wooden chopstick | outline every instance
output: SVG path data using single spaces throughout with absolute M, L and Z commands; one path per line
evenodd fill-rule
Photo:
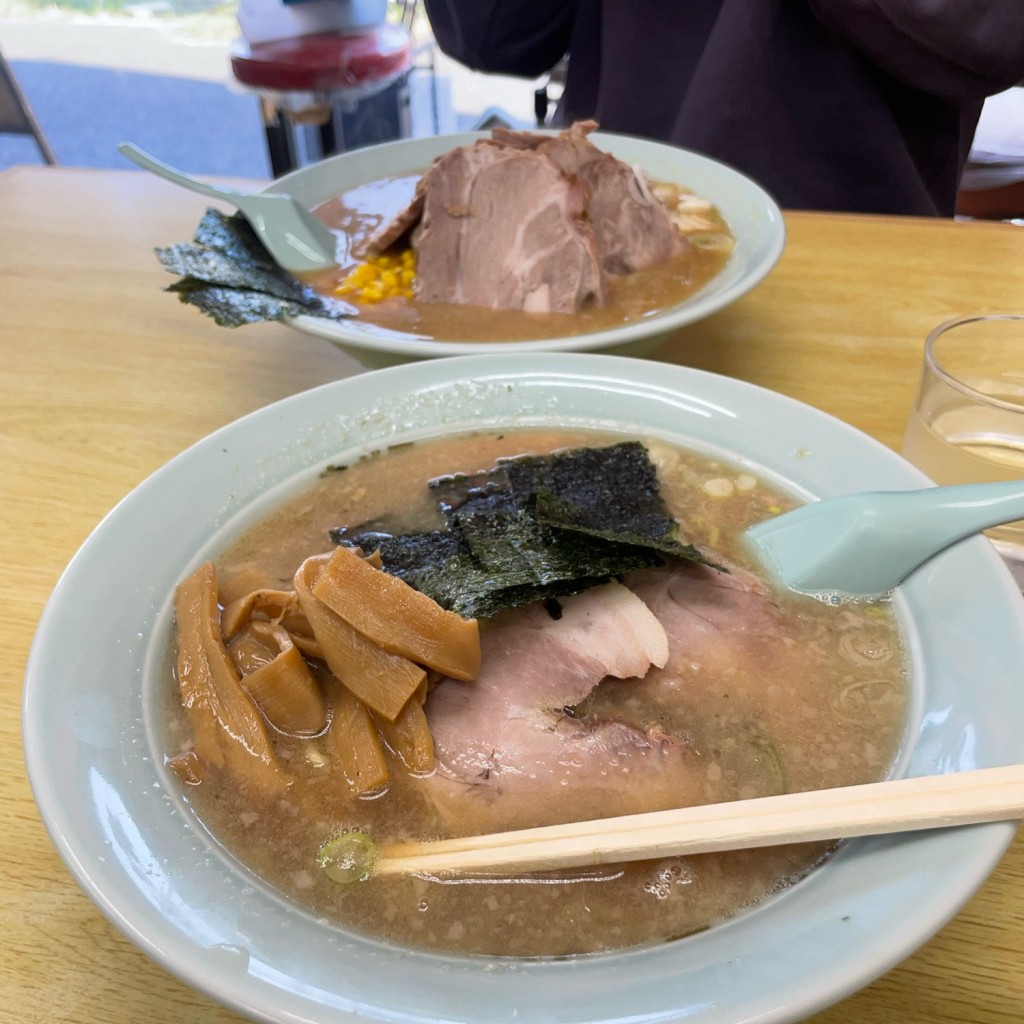
M 380 848 L 373 874 L 525 872 L 834 839 L 1024 818 L 1024 764 L 775 796 L 425 843 L 403 843 Z

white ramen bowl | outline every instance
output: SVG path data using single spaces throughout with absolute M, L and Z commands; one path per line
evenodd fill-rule
M 287 321 L 298 330 L 327 339 L 368 366 L 378 367 L 419 359 L 493 352 L 498 344 L 503 353 L 534 351 L 602 351 L 639 356 L 649 355 L 669 332 L 702 319 L 724 308 L 758 284 L 776 264 L 784 247 L 785 229 L 781 211 L 773 199 L 758 185 L 736 170 L 697 153 L 638 138 L 598 132 L 589 136 L 596 145 L 628 163 L 639 165 L 654 179 L 684 186 L 713 202 L 732 229 L 737 242 L 724 268 L 699 291 L 656 315 L 610 329 L 552 339 L 505 342 L 464 342 L 418 339 L 410 335 L 382 329 L 355 318 L 340 322 L 304 315 Z M 341 154 L 285 175 L 267 188 L 267 192 L 286 192 L 311 208 L 357 185 L 381 179 L 421 173 L 437 155 L 488 136 L 488 132 L 463 134 L 400 141 Z
M 1015 832 L 1011 823 L 853 840 L 796 886 L 704 933 L 648 948 L 559 960 L 519 960 L 417 952 L 325 923 L 266 886 L 207 835 L 162 764 L 159 692 L 165 687 L 173 589 L 179 580 L 284 495 L 311 482 L 325 465 L 386 445 L 465 429 L 536 424 L 587 426 L 653 435 L 732 459 L 809 497 L 920 486 L 926 479 L 891 451 L 845 424 L 787 398 L 729 378 L 657 363 L 596 355 L 537 354 L 428 361 L 336 382 L 276 403 L 220 430 L 174 459 L 124 499 L 96 529 L 64 573 L 42 618 L 28 665 L 24 709 L 25 751 L 35 797 L 55 845 L 81 886 L 124 933 L 164 967 L 225 1004 L 263 1021 L 497 1024 L 607 1024 L 792 1022 L 854 991 L 903 959 L 954 915 L 996 864 Z M 1024 602 L 987 540 L 973 537 L 933 560 L 901 588 L 894 600 L 914 663 L 910 721 L 896 772 L 920 776 L 1024 761 Z

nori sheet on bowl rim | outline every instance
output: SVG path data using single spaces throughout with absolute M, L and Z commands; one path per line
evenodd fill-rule
M 193 241 L 156 249 L 156 255 L 166 270 L 182 276 L 166 290 L 177 293 L 181 301 L 195 306 L 222 326 L 234 327 L 264 321 L 282 320 L 291 316 L 306 315 L 339 320 L 356 315 L 357 311 L 349 304 L 320 295 L 311 288 L 292 277 L 275 262 L 241 214 L 230 216 L 209 207 L 198 225 Z

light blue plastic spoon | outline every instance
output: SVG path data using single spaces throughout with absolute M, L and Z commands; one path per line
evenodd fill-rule
M 139 166 L 184 188 L 234 205 L 248 221 L 274 260 L 290 274 L 301 275 L 330 269 L 336 266 L 337 238 L 293 197 L 281 194 L 250 193 L 211 185 L 193 178 L 158 160 L 131 143 L 122 143 L 117 147 L 120 153 Z
M 1024 518 L 1024 479 L 1010 482 L 958 485 L 897 492 L 867 492 L 811 503 L 751 527 L 745 536 L 767 571 L 788 588 L 802 593 L 853 598 L 884 596 L 924 562 L 956 542 L 986 528 Z

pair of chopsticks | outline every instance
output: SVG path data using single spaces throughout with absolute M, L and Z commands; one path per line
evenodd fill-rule
M 527 872 L 891 833 L 1024 818 L 1024 764 L 898 780 L 603 819 L 434 842 L 396 844 L 379 849 L 373 874 Z

